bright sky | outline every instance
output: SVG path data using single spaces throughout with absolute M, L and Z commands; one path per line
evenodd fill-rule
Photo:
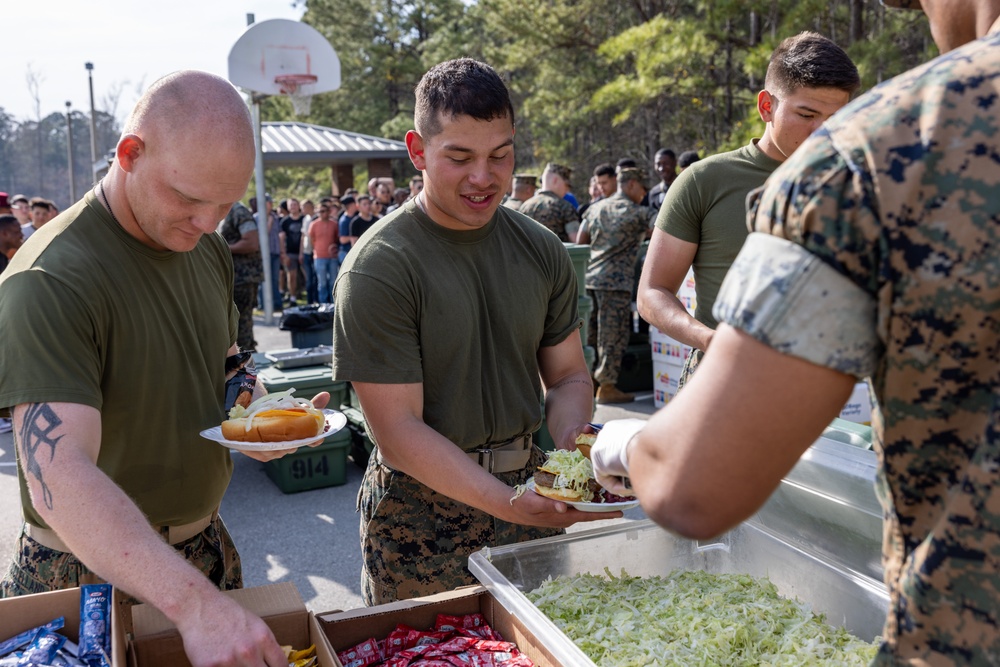
M 180 69 L 199 69 L 227 77 L 229 51 L 247 27 L 247 13 L 253 13 L 257 22 L 278 18 L 300 20 L 305 7 L 292 5 L 292 0 L 113 0 L 13 0 L 5 4 L 3 50 L 0 68 L 0 106 L 18 121 L 36 119 L 35 103 L 25 79 L 29 69 L 37 75 L 42 118 L 53 112 L 65 113 L 67 100 L 75 110 L 90 114 L 90 102 L 86 62 L 93 62 L 94 104 L 97 111 L 109 111 L 109 99 L 116 89 L 121 92 L 115 114 L 122 121 L 147 86 L 161 76 Z

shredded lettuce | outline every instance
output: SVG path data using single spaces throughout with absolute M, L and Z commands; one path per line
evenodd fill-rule
M 592 500 L 593 494 L 589 488 L 588 481 L 595 478 L 591 462 L 578 450 L 561 450 L 557 449 L 548 453 L 548 458 L 541 468 L 556 475 L 552 488 L 568 488 L 581 494 L 583 501 L 588 502 Z
M 823 616 L 812 613 L 804 603 L 780 597 L 773 582 L 743 574 L 711 574 L 700 571 L 674 571 L 664 577 L 631 577 L 623 571 L 616 577 L 605 567 L 606 577 L 587 574 L 549 578 L 526 596 L 595 662 L 603 667 L 647 665 L 670 666 L 710 665 L 729 666 L 767 665 L 782 666 L 866 666 L 877 652 L 877 643 L 865 643 L 845 630 L 828 625 Z

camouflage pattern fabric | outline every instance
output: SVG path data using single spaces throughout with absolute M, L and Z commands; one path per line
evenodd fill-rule
M 873 391 L 882 409 L 873 414 L 874 443 L 879 459 L 878 491 L 884 508 L 883 560 L 891 604 L 876 665 L 922 664 L 941 666 L 1000 664 L 1000 356 L 1000 65 L 1000 35 L 993 34 L 937 58 L 870 91 L 839 112 L 774 173 L 750 210 L 753 228 L 799 245 L 851 284 L 826 288 L 863 294 L 868 301 L 856 311 L 869 330 L 852 338 L 873 336 L 876 343 L 865 355 L 866 342 L 823 334 L 835 322 L 822 318 L 795 333 L 776 317 L 748 326 L 758 313 L 733 308 L 726 319 L 777 349 L 804 350 L 801 339 L 811 335 L 813 347 L 826 348 L 806 358 L 828 358 L 830 367 L 860 376 L 870 367 Z M 775 272 L 773 301 L 809 283 L 808 278 Z M 717 317 L 739 300 L 741 290 L 727 288 L 716 304 Z M 775 270 L 763 253 L 757 253 L 757 266 Z M 768 301 L 766 293 L 744 303 Z
M 636 204 L 621 192 L 617 192 L 609 197 L 593 203 L 587 210 L 582 224 L 590 234 L 590 256 L 585 276 L 586 289 L 634 292 L 636 280 L 636 268 L 642 243 L 657 213 L 653 209 Z
M 691 379 L 698 365 L 704 356 L 704 352 L 698 349 L 694 348 L 691 353 L 687 358 L 683 366 L 681 374 L 678 380 L 678 391 Z
M 629 342 L 632 315 L 631 308 L 631 292 L 606 290 L 587 290 L 595 305 L 591 315 L 592 331 L 596 331 L 595 344 L 597 367 L 594 373 L 594 378 L 598 384 L 617 383 L 623 358 Z
M 407 475 L 382 465 L 371 456 L 358 494 L 358 508 L 362 515 L 360 534 L 363 557 L 362 594 L 367 606 L 433 594 L 478 582 L 467 569 L 468 556 L 485 546 L 497 546 L 561 534 L 563 530 L 529 527 L 505 522 L 434 491 Z M 525 469 L 494 475 L 497 479 L 511 486 L 525 483 L 547 456 L 535 446 Z
M 521 205 L 520 212 L 540 223 L 555 233 L 564 242 L 569 242 L 566 225 L 579 222 L 579 218 L 572 204 L 561 198 L 551 191 L 542 190 Z
M 236 283 L 234 287 L 234 301 L 239 313 L 237 343 L 242 350 L 255 350 L 257 345 L 253 331 L 253 310 L 257 302 L 259 283 Z
M 103 581 L 72 554 L 47 548 L 28 537 L 23 529 L 15 546 L 14 559 L 0 585 L 0 598 L 12 597 L 65 589 Z M 203 532 L 174 547 L 189 563 L 207 576 L 220 590 L 230 590 L 244 587 L 240 557 L 230 535 L 221 518 L 217 517 Z M 125 603 L 133 604 L 139 601 L 126 595 Z
M 240 202 L 235 202 L 219 227 L 219 232 L 228 243 L 234 243 L 240 240 L 243 234 L 247 232 L 251 227 L 256 230 L 256 222 L 250 210 Z M 235 285 L 252 284 L 257 285 L 263 281 L 263 266 L 261 253 L 257 251 L 252 253 L 242 254 L 233 254 Z

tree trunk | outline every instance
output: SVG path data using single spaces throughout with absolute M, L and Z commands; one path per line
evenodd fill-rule
M 850 0 L 850 21 L 849 44 L 851 44 L 862 41 L 864 37 L 864 0 Z

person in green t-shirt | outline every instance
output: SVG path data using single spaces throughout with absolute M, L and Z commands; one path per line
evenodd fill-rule
M 660 208 L 639 281 L 636 305 L 642 318 L 669 336 L 696 349 L 686 362 L 681 378 L 682 386 L 709 345 L 717 325 L 711 310 L 723 279 L 747 237 L 746 198 L 751 191 L 763 185 L 766 179 L 817 127 L 848 102 L 860 85 L 859 73 L 848 55 L 831 40 L 810 31 L 783 40 L 771 55 L 765 79 L 765 89 L 757 93 L 757 111 L 766 125 L 763 135 L 740 149 L 702 159 L 684 170 L 671 185 Z M 676 294 L 693 265 L 697 305 L 694 317 L 690 316 Z
M 542 422 L 540 399 L 544 392 L 545 420 L 558 448 L 570 450 L 592 416 L 593 386 L 582 350 L 575 271 L 567 250 L 555 234 L 523 214 L 500 205 L 514 172 L 514 114 L 507 89 L 492 67 L 467 58 L 441 63 L 425 74 L 416 90 L 415 128 L 405 135 L 410 158 L 425 180 L 422 192 L 364 234 L 346 258 L 335 284 L 333 379 L 352 382 L 377 449 L 371 455 L 359 494 L 363 556 L 362 591 L 367 605 L 431 594 L 476 582 L 465 565 L 473 550 L 552 535 L 578 521 L 618 517 L 620 512 L 587 513 L 532 492 L 518 494 L 513 487 L 525 484 L 545 458 L 530 438 Z
M 182 71 L 161 78 L 143 95 L 127 120 L 108 174 L 80 201 L 37 232 L 0 278 L 0 407 L 12 408 L 24 524 L 10 568 L 0 583 L 2 597 L 68 588 L 100 579 L 162 611 L 179 629 L 192 665 L 275 665 L 288 663 L 266 624 L 219 591 L 243 586 L 239 555 L 217 511 L 233 471 L 228 449 L 203 439 L 198 433 L 225 420 L 226 358 L 235 353 L 238 315 L 233 299 L 234 271 L 230 250 L 215 228 L 245 192 L 255 164 L 254 130 L 248 110 L 238 91 L 226 80 L 204 72 Z M 264 461 L 288 451 L 247 454 Z M 314 401 L 322 408 L 330 396 L 321 394 Z
M 595 474 L 613 488 L 627 475 L 651 520 L 691 540 L 723 534 L 755 514 L 838 413 L 858 380 L 868 375 L 877 404 L 872 416 L 872 444 L 878 464 L 875 488 L 882 507 L 882 562 L 889 604 L 872 667 L 931 665 L 970 667 L 1000 664 L 1000 357 L 1000 247 L 995 242 L 1000 214 L 1000 4 L 994 1 L 882 0 L 885 5 L 924 11 L 941 56 L 872 88 L 816 131 L 752 198 L 748 220 L 753 230 L 721 287 L 714 313 L 721 323 L 710 352 L 684 392 L 648 421 L 607 421 L 591 451 Z

